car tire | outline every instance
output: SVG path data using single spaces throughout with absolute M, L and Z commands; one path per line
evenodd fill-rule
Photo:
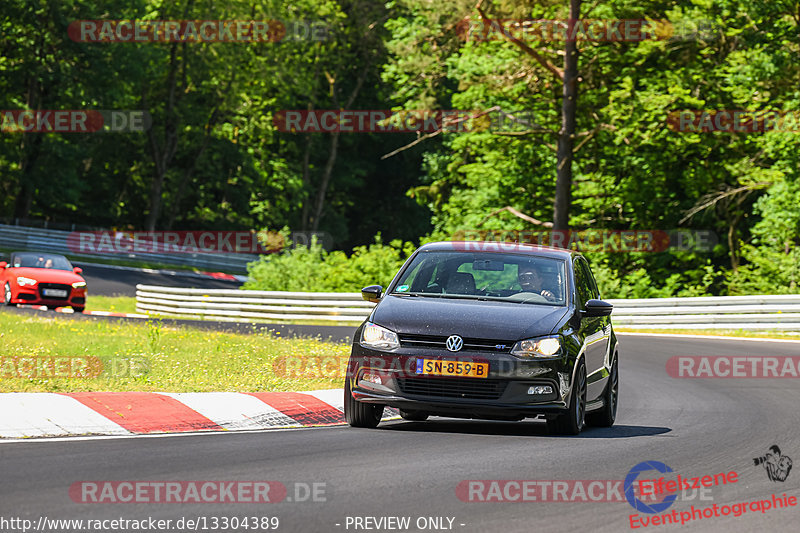
M 576 435 L 580 433 L 584 426 L 586 403 L 587 381 L 586 368 L 582 359 L 578 364 L 569 405 L 567 412 L 547 421 L 547 425 L 549 433 L 564 435 Z
M 76 313 L 84 313 L 85 309 L 85 307 L 72 307 L 73 311 Z
M 399 414 L 404 420 L 411 421 L 419 421 L 419 422 L 427 420 L 429 415 L 423 412 L 417 411 L 411 411 L 399 410 Z
M 359 402 L 352 396 L 349 378 L 345 383 L 344 394 L 344 413 L 346 422 L 352 427 L 369 428 L 373 428 L 377 427 L 383 416 L 384 406 Z
M 604 408 L 586 415 L 586 420 L 588 424 L 598 427 L 612 427 L 615 421 L 618 404 L 619 376 L 618 375 L 618 356 L 616 356 L 613 363 L 604 395 Z
M 10 285 L 6 282 L 4 285 L 3 294 L 4 292 L 4 304 L 8 306 L 10 306 L 15 305 L 11 303 L 12 295 Z

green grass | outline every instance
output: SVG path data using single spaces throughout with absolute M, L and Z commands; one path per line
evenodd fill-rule
M 283 339 L 268 333 L 246 335 L 170 327 L 155 321 L 139 322 L 79 321 L 53 317 L 23 316 L 12 313 L 0 313 L 0 392 L 142 391 L 187 392 L 226 391 L 254 392 L 261 391 L 294 391 L 341 387 L 350 346 L 311 339 Z M 97 370 L 93 376 L 55 377 L 53 367 L 41 366 L 50 358 L 69 358 Z
M 123 296 L 117 296 L 113 297 L 97 295 L 93 295 L 90 293 L 87 298 L 86 310 L 95 311 L 107 311 L 121 313 L 136 313 L 136 301 L 135 297 Z

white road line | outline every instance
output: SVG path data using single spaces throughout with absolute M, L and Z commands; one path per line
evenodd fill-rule
M 0 447 L 4 444 L 18 444 L 36 442 L 38 443 L 45 442 L 86 441 L 93 440 L 110 440 L 140 438 L 155 438 L 188 437 L 205 436 L 212 437 L 236 434 L 256 434 L 272 432 L 312 430 L 342 429 L 343 426 L 319 426 L 309 427 L 301 426 L 303 427 L 281 428 L 275 428 L 251 430 L 240 430 L 223 432 L 217 431 L 147 434 L 107 435 L 75 436 L 45 437 L 26 438 L 0 439 Z

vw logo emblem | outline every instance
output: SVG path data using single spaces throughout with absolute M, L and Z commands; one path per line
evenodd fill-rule
M 460 350 L 463 346 L 463 340 L 460 336 L 456 335 L 452 335 L 446 339 L 446 347 L 449 351 L 456 352 Z

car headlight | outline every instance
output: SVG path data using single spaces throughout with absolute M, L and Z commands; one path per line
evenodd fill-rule
M 77 289 L 78 288 L 85 288 L 86 286 L 86 282 L 84 281 L 79 281 L 81 282 L 76 282 L 72 283 L 72 287 Z
M 528 339 L 517 342 L 512 349 L 510 353 L 519 357 L 530 358 L 555 358 L 561 356 L 561 344 L 558 337 L 544 337 L 546 338 Z
M 32 286 L 36 285 L 37 281 L 37 280 L 21 276 L 20 276 L 18 277 L 17 278 L 17 284 L 20 286 L 28 286 L 28 285 Z
M 399 343 L 397 334 L 381 326 L 369 322 L 363 327 L 361 338 L 361 344 L 366 346 L 387 349 L 391 349 L 399 347 Z

